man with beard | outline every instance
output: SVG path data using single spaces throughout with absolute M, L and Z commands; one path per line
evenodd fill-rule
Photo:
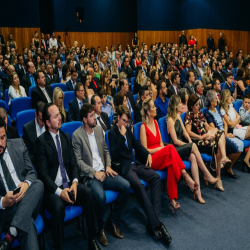
M 73 146 L 81 179 L 81 181 L 91 189 L 94 195 L 96 202 L 96 212 L 99 231 L 98 238 L 100 243 L 104 246 L 108 246 L 108 241 L 104 229 L 105 222 L 104 221 L 104 215 L 106 203 L 106 199 L 105 190 L 111 190 L 118 191 L 119 194 L 111 213 L 107 221 L 108 226 L 111 230 L 113 236 L 119 239 L 123 239 L 123 233 L 117 228 L 117 223 L 122 211 L 126 204 L 130 193 L 130 183 L 124 179 L 115 172 L 111 167 L 111 161 L 108 149 L 103 135 L 103 131 L 101 127 L 97 126 L 97 120 L 94 108 L 91 104 L 85 103 L 81 109 L 80 114 L 83 125 L 74 132 L 73 137 Z
M 167 115 L 168 108 L 168 104 L 169 100 L 167 97 L 167 89 L 166 82 L 164 81 L 158 81 L 157 84 L 157 98 L 154 103 L 157 109 L 157 114 L 159 118 L 160 118 Z
M 6 140 L 6 125 L 4 120 L 0 118 L 0 157 L 1 165 L 0 172 L 1 176 L 0 197 L 0 231 L 7 229 L 7 233 L 4 238 L 0 243 L 0 249 L 5 250 L 10 249 L 15 239 L 21 237 L 21 249 L 26 250 L 39 250 L 36 230 L 34 223 L 34 221 L 38 215 L 43 194 L 43 186 L 42 182 L 38 180 L 32 164 L 29 157 L 27 149 L 22 139 L 18 139 Z M 20 187 L 19 192 L 14 194 L 14 190 Z
M 47 104 L 44 108 L 43 115 L 43 119 L 46 129 L 44 133 L 37 138 L 35 146 L 35 163 L 39 177 L 44 184 L 45 192 L 43 199 L 44 208 L 51 214 L 51 224 L 52 238 L 54 243 L 54 247 L 56 250 L 63 249 L 64 229 L 64 225 L 65 207 L 69 205 L 78 206 L 82 206 L 85 216 L 88 232 L 89 241 L 88 245 L 88 249 L 100 249 L 95 240 L 95 236 L 96 232 L 95 227 L 95 220 L 94 201 L 91 189 L 82 184 L 78 183 L 79 177 L 78 168 L 71 141 L 69 134 L 66 134 L 60 130 L 61 126 L 61 117 L 60 112 L 56 105 L 52 104 Z

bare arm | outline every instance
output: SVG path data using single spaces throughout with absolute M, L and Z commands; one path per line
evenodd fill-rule
M 245 87 L 243 81 L 241 80 L 236 82 L 238 83 L 237 84 L 243 93 L 245 91 Z
M 235 127 L 238 123 L 239 125 L 240 119 L 240 117 L 238 117 L 233 121 L 230 120 L 228 115 L 226 113 L 223 117 L 224 121 L 226 122 L 229 127 Z
M 202 135 L 202 136 L 195 133 L 191 131 L 191 127 L 192 128 L 190 124 L 186 124 L 186 127 L 185 125 L 187 132 L 191 138 L 198 140 L 202 140 L 206 138 L 207 136 L 207 134 Z

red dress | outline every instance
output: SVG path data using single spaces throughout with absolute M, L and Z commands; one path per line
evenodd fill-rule
M 136 59 L 135 59 L 137 67 L 138 66 L 142 65 L 141 64 L 141 61 L 139 61 Z
M 177 183 L 180 179 L 182 175 L 181 172 L 185 167 L 178 153 L 173 145 L 168 145 L 163 148 L 152 155 L 152 163 L 151 168 L 155 170 L 162 170 L 166 168 L 167 168 L 168 173 L 167 182 L 167 188 L 169 199 L 170 200 L 174 199 L 178 199 L 177 188 Z M 160 133 L 158 125 L 156 121 L 154 119 L 154 122 L 156 130 L 156 136 L 152 133 L 150 129 L 149 129 L 144 122 L 143 124 L 145 127 L 146 131 L 147 143 L 147 148 L 149 149 L 153 149 L 159 147 L 160 147 Z

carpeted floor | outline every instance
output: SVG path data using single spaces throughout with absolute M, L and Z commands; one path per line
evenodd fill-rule
M 161 218 L 172 237 L 172 243 L 167 247 L 160 242 L 153 239 L 146 231 L 147 220 L 135 198 L 130 199 L 122 215 L 119 227 L 124 235 L 124 239 L 120 240 L 112 237 L 107 230 L 107 234 L 109 246 L 100 248 L 109 250 L 138 249 L 148 250 L 157 249 L 167 249 L 176 250 L 183 249 L 187 250 L 195 249 L 199 250 L 208 249 L 218 250 L 241 249 L 250 249 L 250 239 L 249 235 L 250 227 L 250 220 L 249 215 L 250 209 L 250 174 L 241 172 L 239 163 L 234 169 L 239 179 L 233 180 L 223 175 L 222 178 L 225 192 L 216 191 L 212 186 L 206 187 L 203 180 L 201 178 L 201 189 L 203 198 L 207 203 L 203 205 L 192 200 L 192 193 L 181 181 L 178 186 L 179 201 L 181 208 L 174 216 L 169 208 L 168 197 L 166 193 L 162 193 L 162 209 Z M 65 227 L 65 245 L 64 249 L 70 250 L 87 249 L 87 236 L 82 237 L 82 233 L 77 230 L 77 222 Z M 45 235 L 46 249 L 51 249 L 53 246 L 49 228 L 46 228 Z M 107 217 L 109 207 L 107 206 Z

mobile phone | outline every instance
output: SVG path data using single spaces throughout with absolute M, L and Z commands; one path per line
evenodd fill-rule
M 21 187 L 17 187 L 13 192 L 13 195 L 18 194 L 20 191 Z
M 74 202 L 75 202 L 75 198 L 74 193 L 73 191 L 69 192 L 68 192 L 70 200 Z
M 109 95 L 107 95 L 107 100 L 111 102 L 113 98 Z

